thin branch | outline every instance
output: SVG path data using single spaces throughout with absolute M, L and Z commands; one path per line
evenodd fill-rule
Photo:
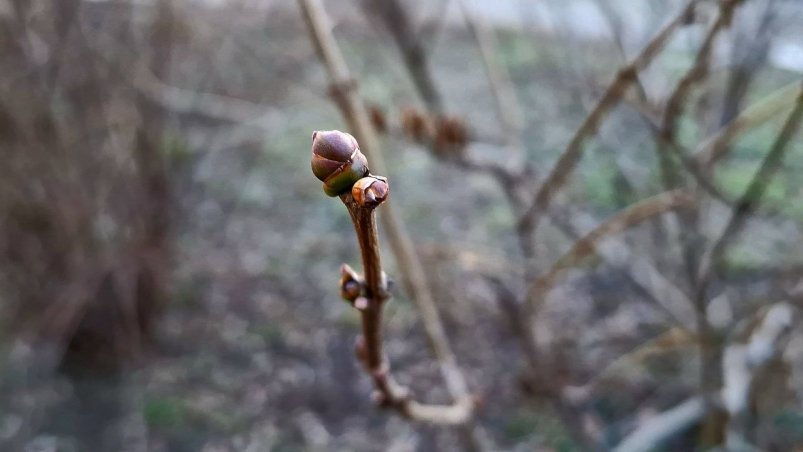
M 468 406 L 472 398 L 468 391 L 467 384 L 452 351 L 420 261 L 414 250 L 412 240 L 394 210 L 392 203 L 386 203 L 383 213 L 380 217 L 401 273 L 402 281 L 419 312 L 424 329 L 439 365 L 441 374 L 450 394 L 456 402 L 454 406 Z M 308 26 L 310 37 L 331 79 L 336 103 L 350 127 L 355 133 L 373 169 L 382 174 L 387 174 L 375 131 L 372 126 L 364 104 L 357 94 L 355 85 L 332 33 L 328 18 L 319 0 L 299 0 L 299 5 Z M 479 428 L 469 432 L 471 448 L 478 450 L 484 449 Z
M 701 173 L 693 162 L 689 160 L 677 144 L 676 132 L 678 119 L 683 111 L 686 100 L 695 85 L 703 83 L 709 74 L 714 41 L 719 33 L 731 23 L 734 10 L 742 0 L 720 0 L 717 18 L 709 28 L 695 57 L 693 64 L 679 81 L 669 96 L 664 108 L 660 129 L 656 146 L 662 183 L 666 190 L 682 186 L 683 177 L 672 158 L 673 154 L 680 160 L 689 174 L 698 181 L 698 187 L 715 194 L 720 193 Z M 713 402 L 713 390 L 716 386 L 717 368 L 719 347 L 715 345 L 713 328 L 708 320 L 705 304 L 699 296 L 691 299 L 694 308 L 696 333 L 699 338 L 700 360 L 700 385 L 707 404 Z M 699 290 L 700 282 L 697 277 L 700 263 L 701 246 L 704 242 L 699 226 L 700 211 L 696 209 L 686 212 L 678 212 L 674 215 L 680 227 L 673 230 L 673 235 L 680 248 L 685 275 L 692 292 Z
M 781 302 L 769 308 L 758 326 L 752 334 L 746 344 L 736 344 L 728 347 L 723 358 L 723 375 L 725 382 L 721 395 L 713 397 L 715 404 L 707 403 L 704 396 L 694 396 L 680 404 L 649 419 L 632 432 L 613 449 L 616 452 L 634 452 L 656 449 L 673 437 L 688 429 L 701 420 L 712 409 L 721 403 L 731 416 L 727 433 L 727 449 L 741 450 L 740 446 L 744 446 L 743 432 L 737 424 L 746 410 L 750 392 L 756 389 L 753 380 L 759 369 L 772 359 L 782 353 L 783 340 L 795 323 L 791 305 Z
M 719 33 L 731 23 L 735 9 L 743 0 L 721 0 L 718 16 L 709 29 L 691 67 L 678 83 L 666 102 L 661 128 L 664 140 L 668 142 L 674 142 L 677 120 L 682 112 L 685 101 L 694 86 L 705 81 L 709 73 L 711 60 L 711 54 L 714 42 Z
M 278 109 L 236 98 L 209 93 L 199 92 L 176 87 L 165 84 L 146 68 L 142 68 L 133 80 L 134 87 L 149 100 L 171 111 L 188 114 L 195 114 L 214 119 L 266 129 L 269 129 L 269 125 L 276 122 L 281 115 Z
M 672 321 L 675 326 L 688 332 L 688 327 L 693 321 L 693 313 L 690 308 L 691 304 L 690 298 L 668 278 L 661 273 L 654 262 L 646 256 L 633 255 L 629 250 L 630 246 L 621 238 L 616 236 L 610 236 L 603 245 L 598 246 L 596 252 L 606 265 L 622 271 L 634 288 L 642 293 L 644 297 L 664 313 Z M 577 240 L 583 235 L 576 232 L 590 228 L 586 225 L 597 225 L 598 221 L 590 215 L 582 213 L 576 210 L 571 213 L 569 221 L 552 216 L 552 222 L 570 238 Z
M 653 216 L 672 210 L 692 205 L 693 201 L 685 190 L 676 190 L 660 194 L 633 204 L 603 222 L 583 237 L 576 241 L 572 248 L 557 260 L 550 269 L 529 286 L 526 297 L 531 313 L 535 313 L 544 298 L 561 275 L 583 258 L 596 254 L 597 245 L 606 237 L 617 234 Z
M 614 452 L 639 452 L 653 450 L 676 435 L 689 428 L 701 419 L 709 411 L 704 398 L 697 396 L 688 399 L 680 404 L 664 412 L 652 417 L 630 434 L 613 449 Z
M 416 87 L 428 109 L 439 114 L 443 113 L 444 109 L 441 97 L 430 74 L 427 54 L 418 35 L 417 35 L 406 11 L 398 0 L 368 1 L 364 1 L 365 7 L 383 22 L 385 27 L 392 37 L 401 54 Z
M 708 248 L 702 257 L 699 269 L 699 275 L 700 281 L 708 282 L 712 275 L 713 267 L 721 257 L 732 240 L 741 229 L 747 218 L 760 202 L 774 174 L 782 162 L 788 144 L 798 130 L 803 114 L 803 82 L 801 85 L 795 107 L 789 115 L 776 139 L 744 193 L 733 210 L 726 226 L 715 243 Z M 705 292 L 707 284 L 701 284 L 701 291 Z
M 738 136 L 759 126 L 777 115 L 787 111 L 793 107 L 797 99 L 803 92 L 803 86 L 798 82 L 794 82 L 781 88 L 745 109 L 733 120 L 701 143 L 692 154 L 693 158 L 706 172 L 710 172 L 719 161 L 726 157 L 731 148 L 727 146 Z
M 604 381 L 611 378 L 618 370 L 628 365 L 632 365 L 641 363 L 649 357 L 666 353 L 695 345 L 698 340 L 696 336 L 688 331 L 677 327 L 673 327 L 650 339 L 616 358 L 609 363 L 600 371 L 587 380 L 580 388 L 588 392 L 592 391 Z
M 770 54 L 770 48 L 775 32 L 778 28 L 776 22 L 778 15 L 775 0 L 766 0 L 763 12 L 755 25 L 751 26 L 755 30 L 744 30 L 748 27 L 735 28 L 731 46 L 730 64 L 732 65 L 727 86 L 724 92 L 724 98 L 718 125 L 722 126 L 733 120 L 737 113 L 759 68 L 765 64 Z
M 470 398 L 463 398 L 453 405 L 427 405 L 418 403 L 411 398 L 409 391 L 394 380 L 390 371 L 390 366 L 382 350 L 382 314 L 385 301 L 389 298 L 381 265 L 378 234 L 374 210 L 360 205 L 355 201 L 351 193 L 341 195 L 341 199 L 348 210 L 354 225 L 362 256 L 364 273 L 363 281 L 365 304 L 359 308 L 361 314 L 363 335 L 357 346 L 357 355 L 365 367 L 367 373 L 372 377 L 377 393 L 376 399 L 380 406 L 394 409 L 403 416 L 412 420 L 437 424 L 455 425 L 467 422 L 473 414 L 474 404 Z
M 495 34 L 483 20 L 474 16 L 470 8 L 465 5 L 464 0 L 457 0 L 458 5 L 464 17 L 469 30 L 477 43 L 485 71 L 494 99 L 498 117 L 506 138 L 511 139 L 520 135 L 523 122 L 521 108 L 517 99 L 514 86 L 506 67 L 500 63 L 496 57 L 498 53 L 498 45 Z
M 782 357 L 786 341 L 795 323 L 795 313 L 791 304 L 779 301 L 768 308 L 746 343 L 734 343 L 726 348 L 722 359 L 723 377 L 723 385 L 721 393 L 723 405 L 730 415 L 726 432 L 726 445 L 729 450 L 742 450 L 747 442 L 753 421 L 750 411 L 750 402 L 753 395 L 765 388 L 757 386 L 760 373 L 772 362 Z
M 729 144 L 740 135 L 757 127 L 776 116 L 792 108 L 802 89 L 798 82 L 793 82 L 777 90 L 746 109 L 736 118 L 700 143 L 693 152 L 687 152 L 681 144 L 663 141 L 656 119 L 642 99 L 631 100 L 631 104 L 641 117 L 659 145 L 663 145 L 683 166 L 703 191 L 713 198 L 731 208 L 735 207 L 736 201 L 728 196 L 715 184 L 710 175 L 715 164 L 725 158 L 730 149 Z M 762 212 L 773 215 L 778 213 L 772 208 L 763 205 Z
M 681 12 L 660 31 L 631 63 L 619 70 L 615 79 L 608 87 L 602 97 L 577 130 L 552 170 L 535 195 L 534 201 L 520 219 L 521 227 L 529 233 L 533 234 L 555 195 L 564 184 L 581 157 L 585 141 L 594 134 L 611 109 L 618 104 L 620 100 L 629 87 L 637 80 L 637 72 L 646 67 L 664 47 L 678 26 L 680 26 L 693 11 L 695 0 L 688 2 Z
M 689 173 L 699 182 L 699 186 L 709 192 L 718 195 L 719 191 L 703 177 L 701 177 L 697 167 L 687 160 L 685 155 L 677 144 L 676 132 L 678 119 L 683 112 L 686 101 L 695 86 L 703 83 L 710 73 L 711 55 L 716 36 L 731 23 L 735 8 L 740 4 L 742 0 L 720 0 L 717 18 L 709 28 L 691 66 L 677 84 L 669 96 L 664 108 L 657 146 L 659 166 L 664 189 L 669 190 L 681 186 L 683 182 L 681 173 L 672 158 L 673 154 L 679 158 Z M 680 226 L 674 235 L 680 247 L 687 278 L 691 287 L 696 287 L 696 273 L 699 260 L 700 244 L 703 240 L 698 228 L 699 212 L 690 211 L 674 215 Z M 722 195 L 718 199 L 725 199 Z

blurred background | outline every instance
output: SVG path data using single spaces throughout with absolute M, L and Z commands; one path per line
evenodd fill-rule
M 686 3 L 639 0 L 336 0 L 291 2 L 272 0 L 0 0 L 0 450 L 23 451 L 612 450 L 691 450 L 715 448 L 790 451 L 803 446 L 803 337 L 796 325 L 803 294 L 803 138 L 778 134 L 792 123 L 803 70 L 803 3 L 791 0 L 699 1 L 682 16 Z M 356 133 L 341 112 L 345 97 L 356 96 L 378 133 L 397 216 L 409 234 L 457 361 L 479 403 L 474 424 L 461 428 L 414 423 L 371 402 L 371 382 L 354 358 L 353 344 L 360 331 L 360 315 L 338 296 L 338 267 L 345 262 L 360 270 L 359 252 L 347 211 L 339 201 L 325 196 L 309 168 L 311 131 L 337 129 Z M 450 403 L 411 293 L 398 283 L 386 312 L 386 352 L 397 377 L 421 401 Z M 672 188 L 687 190 L 695 205 L 688 214 L 663 212 L 599 243 L 598 250 L 571 261 L 531 316 L 522 317 L 528 286 L 596 225 L 632 204 Z M 583 156 L 547 210 L 528 252 L 521 221 L 529 201 L 617 75 L 631 86 L 611 104 L 583 145 Z M 331 78 L 301 7 L 324 16 L 349 72 L 347 81 Z M 670 37 L 633 80 L 620 71 L 677 15 Z M 687 159 L 724 129 L 732 131 L 716 146 L 722 156 L 700 172 L 687 171 Z M 705 274 L 702 252 L 732 231 L 711 269 Z M 383 237 L 383 256 L 389 276 L 404 280 L 403 272 Z M 539 353 L 530 354 L 521 319 L 534 330 Z M 772 148 L 779 152 L 771 173 L 756 174 Z M 639 444 L 632 434 L 666 433 Z M 752 201 L 738 217 L 739 200 Z M 672 97 L 682 106 L 667 114 Z

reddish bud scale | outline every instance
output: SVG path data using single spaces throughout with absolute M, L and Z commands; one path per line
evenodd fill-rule
M 362 178 L 355 183 L 352 188 L 352 195 L 356 203 L 362 207 L 369 208 L 374 208 L 378 206 L 387 199 L 389 192 L 389 187 L 386 178 L 378 176 L 369 175 L 369 176 Z

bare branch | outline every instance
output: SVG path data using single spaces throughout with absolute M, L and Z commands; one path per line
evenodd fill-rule
M 416 87 L 427 107 L 430 111 L 440 114 L 444 111 L 442 100 L 429 71 L 427 54 L 421 41 L 415 31 L 405 10 L 398 0 L 383 0 L 381 1 L 365 1 L 366 8 L 382 21 L 385 27 L 392 37 L 401 54 Z
M 603 222 L 575 243 L 572 248 L 557 260 L 548 271 L 541 276 L 529 287 L 526 299 L 530 306 L 531 312 L 535 312 L 558 278 L 569 268 L 585 257 L 596 254 L 596 248 L 599 242 L 609 236 L 617 234 L 655 215 L 675 209 L 692 205 L 693 201 L 685 190 L 676 190 L 660 194 L 633 204 Z
M 714 42 L 719 33 L 731 23 L 735 9 L 743 0 L 722 0 L 720 3 L 719 14 L 709 29 L 691 67 L 678 83 L 666 102 L 661 128 L 662 134 L 665 141 L 674 142 L 675 136 L 676 124 L 679 116 L 682 112 L 685 101 L 694 86 L 705 81 L 709 73 L 711 56 Z
M 745 443 L 739 428 L 735 423 L 741 421 L 745 410 L 756 372 L 770 360 L 780 354 L 784 337 L 795 321 L 790 304 L 781 302 L 775 304 L 766 311 L 764 317 L 745 344 L 735 344 L 728 347 L 723 358 L 724 384 L 721 397 L 714 397 L 714 401 L 723 405 L 731 415 L 727 436 L 727 446 L 740 450 Z M 649 419 L 631 433 L 613 450 L 619 452 L 653 450 L 698 422 L 716 405 L 708 404 L 703 396 L 695 396 L 672 408 Z
M 692 304 L 689 296 L 668 278 L 659 271 L 655 262 L 645 255 L 636 255 L 629 250 L 630 246 L 621 237 L 609 236 L 605 241 L 597 246 L 596 253 L 607 265 L 620 270 L 635 288 L 644 295 L 646 299 L 663 312 L 674 325 L 684 330 L 688 330 L 689 325 L 693 324 L 693 313 L 690 308 Z M 588 230 L 598 225 L 598 220 L 591 215 L 574 210 L 566 221 L 552 215 L 552 222 L 571 238 L 577 241 L 582 235 L 577 231 Z
M 363 262 L 364 276 L 361 283 L 364 287 L 364 305 L 357 306 L 362 317 L 363 336 L 357 343 L 356 354 L 373 380 L 377 391 L 376 400 L 380 406 L 392 408 L 404 416 L 413 420 L 438 424 L 462 424 L 471 419 L 474 409 L 473 399 L 467 395 L 460 399 L 453 405 L 424 405 L 413 400 L 408 391 L 394 380 L 390 371 L 390 366 L 382 350 L 382 314 L 384 303 L 389 297 L 381 264 L 378 234 L 373 207 L 369 208 L 359 204 L 349 192 L 340 196 L 351 216 L 360 247 Z
M 777 115 L 787 111 L 792 108 L 803 89 L 798 81 L 787 85 L 762 99 L 744 110 L 734 119 L 700 144 L 692 154 L 693 158 L 706 171 L 710 171 L 717 162 L 726 157 L 730 149 L 729 144 L 740 135 L 764 123 Z
M 789 115 L 776 139 L 744 193 L 737 203 L 726 226 L 716 242 L 707 249 L 701 260 L 698 277 L 701 282 L 700 295 L 707 291 L 706 283 L 712 276 L 713 267 L 725 251 L 731 240 L 738 234 L 747 218 L 760 202 L 775 172 L 780 165 L 789 142 L 795 135 L 803 117 L 803 82 L 801 85 L 795 107 Z
M 219 120 L 266 129 L 271 124 L 276 122 L 281 115 L 278 109 L 231 97 L 189 90 L 167 85 L 146 69 L 142 68 L 135 78 L 133 83 L 136 89 L 149 100 L 173 112 L 196 114 Z
M 751 397 L 760 386 L 757 386 L 757 377 L 771 362 L 782 356 L 786 339 L 795 322 L 794 310 L 791 305 L 785 302 L 778 302 L 767 308 L 759 322 L 745 343 L 735 343 L 727 347 L 723 355 L 723 385 L 721 393 L 723 405 L 730 415 L 726 436 L 726 444 L 729 450 L 742 450 L 748 439 L 751 421 L 750 408 Z
M 523 122 L 521 109 L 516 97 L 515 89 L 506 67 L 497 61 L 498 47 L 495 34 L 484 21 L 474 16 L 469 7 L 466 6 L 463 0 L 456 1 L 462 12 L 469 30 L 477 43 L 479 51 L 490 87 L 494 98 L 497 114 L 505 136 L 510 139 L 519 135 Z
M 669 439 L 690 427 L 707 413 L 708 409 L 704 399 L 698 396 L 690 398 L 678 405 L 666 411 L 651 418 L 624 439 L 618 446 L 612 449 L 616 452 L 640 452 L 654 449 Z
M 636 81 L 638 71 L 646 67 L 664 47 L 678 26 L 680 26 L 693 10 L 695 2 L 691 0 L 675 18 L 665 25 L 662 29 L 630 64 L 619 70 L 615 79 L 608 87 L 602 97 L 577 130 L 552 170 L 536 193 L 534 201 L 520 219 L 521 226 L 530 234 L 534 233 L 542 217 L 548 208 L 554 196 L 564 184 L 581 157 L 585 140 L 595 134 L 598 128 L 609 112 L 620 100 L 630 85 Z

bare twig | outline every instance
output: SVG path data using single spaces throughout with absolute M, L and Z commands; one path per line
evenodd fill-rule
M 707 171 L 711 170 L 715 164 L 727 156 L 728 152 L 731 148 L 727 145 L 740 135 L 764 123 L 777 115 L 787 111 L 792 108 L 803 89 L 798 81 L 787 85 L 762 99 L 744 110 L 734 119 L 714 134 L 700 143 L 692 154 L 695 161 Z
M 695 86 L 704 82 L 709 73 L 714 42 L 719 33 L 731 23 L 734 10 L 742 0 L 720 0 L 718 14 L 709 28 L 691 66 L 679 81 L 669 96 L 664 108 L 657 143 L 659 166 L 664 189 L 676 188 L 683 183 L 682 176 L 672 157 L 676 156 L 682 162 L 689 173 L 710 193 L 720 193 L 700 173 L 696 165 L 686 159 L 685 155 L 678 145 L 676 134 L 678 120 L 683 111 L 687 99 Z M 683 265 L 689 286 L 695 291 L 699 284 L 697 276 L 701 246 L 704 241 L 698 225 L 700 212 L 695 209 L 685 212 L 676 212 L 675 216 L 679 226 L 673 234 L 681 250 Z M 716 386 L 713 378 L 717 373 L 717 360 L 710 358 L 719 352 L 712 338 L 712 328 L 708 321 L 706 310 L 702 301 L 698 298 L 692 299 L 695 310 L 695 320 L 700 350 L 700 384 L 707 401 L 711 401 L 711 388 Z
M 397 383 L 390 372 L 390 366 L 382 351 L 382 311 L 385 302 L 389 297 L 381 265 L 378 234 L 375 219 L 374 208 L 359 205 L 350 192 L 340 196 L 351 216 L 360 247 L 363 262 L 364 276 L 363 280 L 365 304 L 359 307 L 362 318 L 363 335 L 357 346 L 357 354 L 374 382 L 377 393 L 376 399 L 380 406 L 392 408 L 411 420 L 441 424 L 459 424 L 467 422 L 472 417 L 474 404 L 470 397 L 460 399 L 453 405 L 426 405 L 418 403 L 411 398 L 407 389 Z
M 647 256 L 633 254 L 630 250 L 630 246 L 622 238 L 615 236 L 609 236 L 604 243 L 597 246 L 596 253 L 606 264 L 623 272 L 633 286 L 649 301 L 664 313 L 674 325 L 688 332 L 688 325 L 693 324 L 693 313 L 690 308 L 691 304 L 689 296 L 668 278 L 659 271 L 655 262 Z M 579 231 L 592 229 L 598 224 L 598 220 L 589 214 L 583 213 L 573 208 L 567 221 L 553 216 L 552 222 L 572 239 L 579 240 L 583 235 Z
M 719 355 L 722 350 L 713 344 L 714 332 L 706 317 L 709 296 L 708 292 L 714 277 L 714 269 L 730 243 L 742 228 L 747 218 L 759 203 L 776 170 L 782 161 L 787 145 L 796 132 L 803 114 L 803 88 L 797 99 L 797 104 L 790 114 L 748 187 L 733 209 L 729 220 L 719 237 L 702 254 L 697 268 L 696 283 L 693 300 L 697 314 L 698 330 L 701 340 L 701 374 L 700 378 L 704 394 L 711 403 L 720 384 L 721 374 L 716 368 L 720 362 Z
M 712 275 L 713 267 L 721 256 L 732 239 L 738 234 L 747 218 L 759 203 L 776 170 L 780 165 L 789 142 L 795 135 L 803 117 L 803 82 L 797 98 L 795 107 L 787 118 L 780 132 L 750 183 L 732 211 L 730 219 L 717 240 L 707 249 L 701 260 L 699 271 L 700 281 L 708 282 Z M 705 291 L 706 287 L 699 289 Z
M 141 68 L 133 81 L 135 88 L 149 100 L 171 111 L 182 113 L 191 113 L 223 121 L 251 126 L 265 129 L 269 129 L 269 125 L 276 122 L 281 115 L 277 109 L 240 99 L 220 95 L 189 90 L 167 85 L 160 80 L 146 68 Z
M 664 140 L 668 142 L 674 142 L 677 121 L 682 111 L 686 99 L 695 85 L 704 82 L 709 72 L 714 41 L 720 32 L 731 23 L 735 9 L 743 0 L 722 0 L 720 3 L 719 14 L 709 29 L 691 67 L 681 79 L 667 100 L 662 121 L 661 130 Z
M 728 346 L 723 357 L 723 375 L 725 383 L 719 395 L 714 396 L 714 404 L 707 402 L 704 396 L 694 396 L 674 407 L 651 418 L 639 426 L 613 449 L 617 452 L 652 450 L 702 420 L 713 408 L 721 403 L 731 416 L 726 437 L 728 450 L 742 450 L 744 444 L 743 425 L 745 413 L 751 392 L 756 389 L 753 380 L 758 371 L 772 359 L 782 353 L 783 341 L 795 321 L 791 306 L 787 303 L 779 302 L 767 309 L 763 317 L 745 343 L 739 343 Z
M 692 205 L 693 201 L 685 190 L 676 190 L 663 193 L 636 203 L 626 208 L 603 222 L 590 232 L 575 242 L 571 249 L 558 259 L 547 272 L 542 275 L 529 287 L 526 298 L 531 312 L 535 313 L 545 296 L 563 272 L 583 258 L 596 253 L 597 244 L 606 237 L 620 233 L 630 227 L 656 215 L 675 209 Z
M 718 126 L 722 126 L 733 120 L 737 113 L 759 68 L 767 61 L 775 31 L 777 31 L 776 20 L 778 16 L 775 0 L 769 0 L 765 2 L 763 14 L 758 15 L 744 15 L 736 22 L 743 25 L 735 28 L 731 48 L 731 63 L 732 67 L 724 96 L 723 104 Z
M 397 0 L 383 0 L 381 1 L 365 1 L 365 7 L 381 20 L 392 37 L 401 54 L 416 87 L 428 109 L 439 114 L 443 112 L 443 102 L 428 69 L 428 59 L 425 49 L 415 31 L 405 10 Z
M 515 89 L 506 67 L 497 61 L 498 47 L 495 34 L 485 22 L 475 16 L 462 0 L 458 0 L 457 4 L 462 12 L 469 30 L 477 43 L 479 51 L 490 87 L 492 91 L 498 116 L 505 137 L 512 139 L 519 136 L 523 122 L 521 109 L 516 97 Z
M 620 100 L 631 84 L 635 82 L 638 71 L 646 67 L 663 48 L 678 26 L 680 26 L 693 10 L 695 1 L 690 1 L 675 18 L 668 23 L 629 64 L 619 70 L 615 79 L 608 87 L 602 97 L 577 130 L 552 170 L 535 194 L 534 201 L 524 213 L 520 220 L 520 227 L 529 234 L 533 234 L 555 195 L 564 184 L 581 157 L 585 140 L 594 134 L 608 113 Z M 529 250 L 530 255 L 535 250 Z
M 651 339 L 613 360 L 591 378 L 580 388 L 585 391 L 590 391 L 594 389 L 604 381 L 609 379 L 616 373 L 625 366 L 637 364 L 644 361 L 646 358 L 689 347 L 696 345 L 697 339 L 695 335 L 686 330 L 677 327 L 673 327 Z
M 458 405 L 465 406 L 471 398 L 465 379 L 457 364 L 427 282 L 426 277 L 409 235 L 395 213 L 392 203 L 388 203 L 380 217 L 401 273 L 402 281 L 419 312 L 426 334 L 437 360 L 448 391 Z M 377 138 L 363 103 L 357 94 L 353 81 L 331 31 L 331 26 L 319 0 L 298 0 L 308 26 L 313 43 L 329 74 L 338 107 L 351 128 L 355 133 L 373 169 L 380 173 L 387 174 Z M 479 428 L 469 432 L 471 448 L 478 450 L 484 449 Z
M 654 449 L 700 420 L 708 411 L 707 407 L 703 398 L 698 396 L 690 398 L 676 406 L 651 418 L 629 435 L 612 450 L 616 452 L 640 452 Z
M 745 343 L 735 343 L 727 347 L 723 355 L 723 385 L 721 393 L 723 405 L 730 415 L 726 436 L 726 445 L 729 450 L 743 450 L 749 439 L 751 427 L 750 400 L 755 393 L 769 388 L 757 387 L 757 376 L 773 361 L 782 356 L 786 340 L 795 322 L 794 310 L 790 304 L 785 302 L 778 302 L 767 308 L 758 324 Z

